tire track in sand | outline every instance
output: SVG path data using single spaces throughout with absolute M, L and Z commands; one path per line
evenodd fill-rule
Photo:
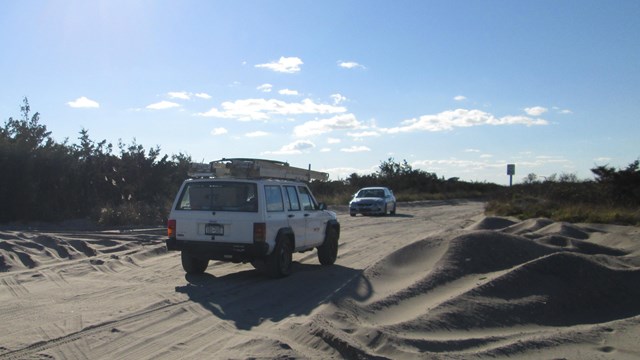
M 0 283 L 2 283 L 16 299 L 26 295 L 30 293 L 28 289 L 22 285 L 12 276 L 0 279 Z

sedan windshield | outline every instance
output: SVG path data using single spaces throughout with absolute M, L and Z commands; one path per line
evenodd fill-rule
M 367 190 L 360 190 L 356 196 L 357 198 L 372 197 L 383 198 L 385 197 L 384 190 L 378 189 L 371 189 Z

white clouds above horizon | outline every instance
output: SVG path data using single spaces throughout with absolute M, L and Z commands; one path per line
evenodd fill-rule
M 342 152 L 352 153 L 361 152 L 368 152 L 372 150 L 369 147 L 365 146 L 352 146 L 348 148 L 343 148 L 339 150 Z
M 212 97 L 208 94 L 203 92 L 198 93 L 194 93 L 183 91 L 175 91 L 171 92 L 168 92 L 167 95 L 170 99 L 191 100 L 192 96 L 203 99 L 209 99 Z
M 99 103 L 86 97 L 82 96 L 73 101 L 67 102 L 67 105 L 73 108 L 98 108 L 100 107 Z
M 190 98 L 190 97 L 189 93 L 182 91 L 180 92 L 168 92 L 167 94 L 169 98 L 174 99 L 189 100 Z
M 539 116 L 548 111 L 548 109 L 544 107 L 539 106 L 535 106 L 535 107 L 526 108 L 524 109 L 527 114 L 531 116 Z
M 331 99 L 333 99 L 333 101 L 334 105 L 338 105 L 346 101 L 347 99 L 346 97 L 338 93 L 330 95 Z
M 202 99 L 210 99 L 212 98 L 209 94 L 201 92 L 202 93 L 197 93 L 193 95 L 195 96 Z
M 269 155 L 273 154 L 277 155 L 300 154 L 307 150 L 317 147 L 313 142 L 306 140 L 299 140 L 292 143 L 285 145 L 276 151 L 269 151 L 262 153 Z
M 273 85 L 271 84 L 266 83 L 257 87 L 257 91 L 258 90 L 262 92 L 268 93 L 272 91 Z
M 177 103 L 163 100 L 159 102 L 151 104 L 146 106 L 147 109 L 154 110 L 163 110 L 173 108 L 180 107 L 181 105 Z
M 353 69 L 358 68 L 365 69 L 365 66 L 353 61 L 339 61 L 338 64 L 339 67 L 347 69 Z
M 453 99 L 456 101 L 463 101 L 467 99 L 466 97 L 462 95 L 457 95 L 459 96 L 455 96 Z
M 216 136 L 223 135 L 228 133 L 228 131 L 226 128 L 220 127 L 219 128 L 215 128 L 211 131 L 211 135 Z
M 268 63 L 255 65 L 256 68 L 265 68 L 276 72 L 287 73 L 296 73 L 302 70 L 299 66 L 303 65 L 303 61 L 297 57 L 281 57 L 276 63 L 276 61 Z
M 363 126 L 356 118 L 354 114 L 349 113 L 347 114 L 340 114 L 330 118 L 326 119 L 309 121 L 295 127 L 294 126 L 293 133 L 295 137 L 306 137 L 330 132 L 336 130 L 357 129 Z
M 299 95 L 298 91 L 294 90 L 286 89 L 282 89 L 277 92 L 282 95 L 295 96 Z
M 486 125 L 524 125 L 528 126 L 541 125 L 548 125 L 547 121 L 543 119 L 535 119 L 524 116 L 505 116 L 499 118 L 489 113 L 479 110 L 457 109 L 442 112 L 434 115 L 425 115 L 401 122 L 401 126 L 389 128 L 379 129 L 382 131 L 390 134 L 416 132 L 417 131 L 427 131 L 431 132 L 448 131 L 458 127 L 468 127 Z
M 282 116 L 286 116 L 306 114 L 330 114 L 346 112 L 346 108 L 332 105 L 317 103 L 310 99 L 305 99 L 300 102 L 287 102 L 275 99 L 257 99 L 244 99 L 233 101 L 228 101 L 221 104 L 222 110 L 219 110 L 215 107 L 204 113 L 197 113 L 198 116 L 231 119 L 236 119 L 240 121 L 265 120 L 270 119 L 272 115 Z

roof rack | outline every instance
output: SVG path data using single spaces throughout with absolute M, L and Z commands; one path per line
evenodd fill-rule
M 256 178 L 263 178 L 284 179 L 302 181 L 320 180 L 325 181 L 329 179 L 329 174 L 324 172 L 315 171 L 308 169 L 293 167 L 285 162 L 271 160 L 247 158 L 225 158 L 207 163 L 192 163 L 188 176 L 197 178 L 210 177 Z

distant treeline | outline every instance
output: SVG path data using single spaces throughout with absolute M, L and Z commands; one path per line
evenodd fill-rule
M 160 225 L 164 223 L 174 196 L 187 174 L 192 158 L 185 154 L 162 156 L 159 147 L 146 149 L 134 141 L 128 145 L 119 142 L 116 148 L 105 140 L 97 142 L 90 139 L 88 130 L 82 129 L 79 133 L 79 144 L 70 144 L 67 139 L 61 143 L 54 141 L 38 113 L 32 115 L 29 103 L 25 97 L 19 119 L 9 118 L 0 129 L 0 223 L 20 222 L 57 221 L 73 219 L 89 219 L 104 225 Z M 640 223 L 640 173 L 638 160 L 632 163 L 626 168 L 617 170 L 606 165 L 591 169 L 597 179 L 581 181 L 572 175 L 551 176 L 540 182 L 535 174 L 530 174 L 519 184 L 511 188 L 484 182 L 466 182 L 459 179 L 439 177 L 434 173 L 413 169 L 406 161 L 398 162 L 390 158 L 381 162 L 377 172 L 367 175 L 351 174 L 347 179 L 324 182 L 312 182 L 310 186 L 318 199 L 330 205 L 346 205 L 351 197 L 359 188 L 369 186 L 386 186 L 392 189 L 400 202 L 432 199 L 479 198 L 489 200 L 487 208 L 489 213 L 522 217 L 549 217 L 558 220 L 576 221 L 599 220 L 623 223 Z
M 9 118 L 0 131 L 0 222 L 58 221 L 79 218 L 92 219 L 102 224 L 115 225 L 160 223 L 166 215 L 169 204 L 182 181 L 186 176 L 191 159 L 188 155 L 160 156 L 160 148 L 145 149 L 134 142 L 128 146 L 120 142 L 116 149 L 107 141 L 95 142 L 90 139 L 88 131 L 84 129 L 80 131 L 79 144 L 69 144 L 67 140 L 61 143 L 55 142 L 45 125 L 41 124 L 39 113 L 31 114 L 30 105 L 25 97 L 21 110 L 21 119 Z
M 522 183 L 495 193 L 486 206 L 487 213 L 505 216 L 514 216 L 522 219 L 543 217 L 558 221 L 600 223 L 631 225 L 640 225 L 640 162 L 636 160 L 623 169 L 618 169 L 608 166 L 598 166 L 590 170 L 596 179 L 579 181 L 573 174 L 552 175 L 541 182 L 535 174 L 530 174 L 524 178 Z

